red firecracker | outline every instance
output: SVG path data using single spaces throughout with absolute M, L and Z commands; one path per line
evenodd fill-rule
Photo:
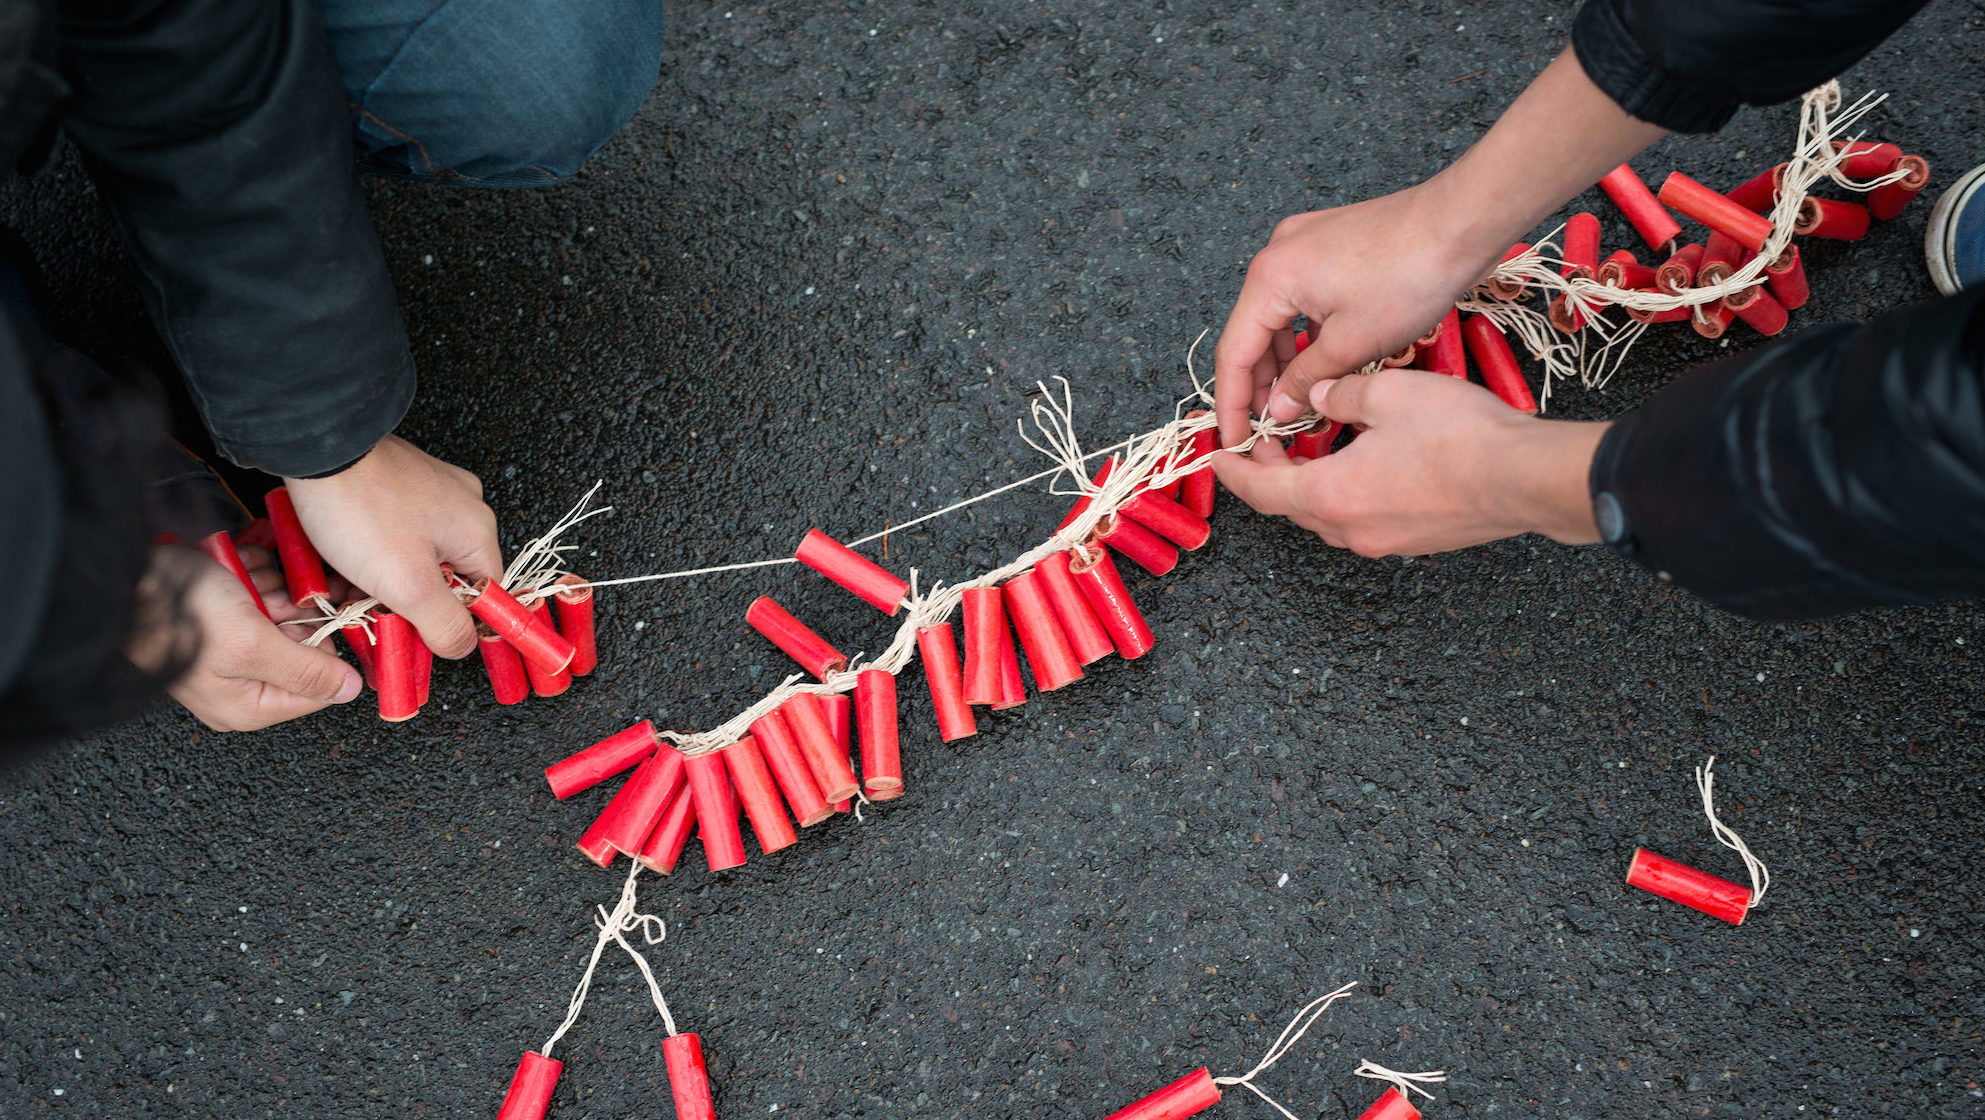
M 1690 320 L 1693 329 L 1704 338 L 1713 339 L 1719 338 L 1725 333 L 1735 314 L 1722 300 L 1713 303 L 1696 306 Z
M 1060 552 L 1046 557 L 1037 564 L 1035 570 L 1046 594 L 1055 611 L 1056 617 L 1079 662 L 1087 666 L 1110 653 L 1115 649 L 1109 635 L 1082 593 L 1070 570 L 1072 553 Z
M 1091 495 L 1085 494 L 1075 501 L 1068 512 L 1057 527 L 1057 531 L 1070 525 L 1084 513 L 1092 503 L 1093 499 Z M 1093 487 L 1100 488 L 1108 479 L 1117 463 L 1117 457 L 1113 455 L 1098 469 L 1091 481 Z
M 523 658 L 534 693 L 542 698 L 559 695 L 570 689 L 572 681 L 571 665 L 578 655 L 576 649 L 568 641 L 565 648 L 574 651 L 565 667 L 550 671 L 528 657 Z M 535 621 L 533 633 L 548 633 L 564 642 L 564 638 L 556 633 L 552 620 L 552 612 L 545 599 L 537 599 L 528 609 Z
M 247 591 L 252 601 L 265 617 L 272 617 L 242 560 L 234 542 L 225 532 L 216 532 L 202 539 L 197 547 L 212 558 L 238 580 Z
M 1179 503 L 1202 518 L 1210 518 L 1214 505 L 1216 478 L 1210 464 L 1183 478 Z M 1217 448 L 1217 433 L 1212 427 L 1195 431 L 1192 436 L 1192 461 L 1196 462 L 1210 456 Z M 1201 409 L 1188 412 L 1188 419 L 1206 415 L 1207 410 Z
M 1015 642 L 1010 627 L 1002 626 L 999 668 L 999 698 L 990 705 L 996 711 L 1018 707 L 1026 702 L 1026 694 Z
M 818 679 L 825 679 L 829 673 L 846 669 L 847 658 L 768 596 L 760 596 L 747 609 L 747 623 L 790 656 L 804 669 Z
M 1449 375 L 1465 381 L 1468 375 L 1465 345 L 1460 326 L 1458 309 L 1450 307 L 1444 316 L 1433 344 L 1427 354 L 1426 368 L 1433 372 Z
M 1763 172 L 1727 193 L 1726 197 L 1746 209 L 1761 215 L 1769 214 L 1776 204 L 1788 164 L 1782 163 Z
M 556 591 L 551 600 L 554 604 L 558 632 L 574 646 L 575 654 L 568 668 L 572 676 L 578 677 L 588 675 L 597 666 L 597 650 L 594 617 L 594 591 L 581 577 L 569 573 L 560 576 L 553 586 L 569 589 Z
M 1360 1115 L 1359 1120 L 1420 1120 L 1421 1113 L 1397 1088 L 1388 1088 L 1373 1104 Z
M 328 583 L 321 556 L 305 534 L 286 488 L 278 487 L 268 492 L 265 501 L 275 538 L 276 548 L 291 600 L 298 605 L 306 605 L 313 601 L 329 609 Z
M 1527 292 L 1524 285 L 1520 280 L 1503 280 L 1493 276 L 1483 283 L 1493 297 L 1507 301 L 1511 301 L 1523 298 Z M 1527 243 L 1518 242 L 1510 247 L 1499 264 L 1505 264 L 1530 251 L 1532 247 Z
M 813 693 L 801 692 L 789 697 L 780 710 L 813 771 L 823 799 L 834 801 L 851 798 L 858 789 L 858 782 L 850 766 L 846 748 L 838 743 L 828 722 L 825 708 Z
M 1587 211 L 1570 216 L 1564 227 L 1563 263 L 1560 270 L 1563 277 L 1593 278 L 1599 262 L 1599 252 L 1601 232 L 1597 217 Z
M 1014 627 L 1033 673 L 1036 686 L 1040 691 L 1053 691 L 1084 676 L 1081 665 L 1060 626 L 1040 578 L 1031 570 L 1015 577 L 1003 586 Z
M 608 804 L 574 844 L 591 862 L 603 868 L 610 866 L 619 854 L 608 839 L 608 833 L 614 823 L 614 813 L 612 803 Z
M 777 710 L 751 723 L 752 736 L 757 740 L 764 759 L 800 826 L 809 827 L 833 816 L 834 811 L 823 796 L 812 766 L 784 718 Z
M 1838 240 L 1858 240 L 1865 236 L 1870 226 L 1871 213 L 1867 207 L 1858 203 L 1809 197 L 1802 202 L 1794 227 L 1795 234 Z
M 1759 251 L 1772 231 L 1772 223 L 1765 217 L 1748 209 L 1680 172 L 1671 172 L 1659 192 L 1659 201 L 1710 228 L 1726 234 L 1753 252 Z
M 1672 294 L 1678 293 L 1691 286 L 1706 250 L 1704 244 L 1692 243 L 1681 247 L 1657 268 L 1655 285 L 1659 290 Z
M 1486 386 L 1511 407 L 1530 414 L 1537 413 L 1537 404 L 1522 374 L 1514 353 L 1501 330 L 1483 315 L 1470 315 L 1463 319 L 1462 328 L 1468 351 Z
M 737 821 L 738 806 L 720 751 L 685 757 L 685 765 L 688 787 L 693 793 L 698 835 L 702 841 L 708 868 L 713 872 L 740 866 L 745 862 L 744 846 Z
M 1724 303 L 1737 316 L 1762 335 L 1773 336 L 1785 330 L 1789 317 L 1786 308 L 1761 285 L 1725 298 Z
M 255 547 L 275 552 L 277 543 L 272 521 L 266 517 L 258 517 L 251 520 L 234 538 L 237 548 Z
M 947 621 L 918 631 L 917 641 L 942 741 L 949 742 L 976 734 L 976 723 L 970 706 L 964 699 L 962 676 L 954 632 Z
M 1086 601 L 1107 632 L 1120 655 L 1127 659 L 1134 659 L 1149 651 L 1155 643 L 1153 635 L 1125 586 L 1107 549 L 1092 549 L 1093 560 L 1078 555 L 1070 567 L 1070 571 Z
M 842 754 L 850 755 L 851 700 L 845 692 L 819 696 L 819 700 L 826 715 L 830 730 Z M 851 797 L 829 803 L 834 813 L 845 813 L 852 811 L 853 801 Z
M 1221 1093 L 1207 1069 L 1203 1067 L 1190 1073 L 1160 1090 L 1110 1115 L 1106 1120 L 1184 1120 L 1219 1102 Z
M 1162 576 L 1170 572 L 1178 563 L 1178 550 L 1170 543 L 1132 519 L 1113 514 L 1101 521 L 1096 528 L 1096 538 L 1155 576 Z
M 854 707 L 859 740 L 864 792 L 872 801 L 901 797 L 904 786 L 899 750 L 896 678 L 888 672 L 872 669 L 859 673 L 854 693 Z
M 1809 288 L 1797 245 L 1788 245 L 1784 252 L 1773 262 L 1766 267 L 1766 283 L 1771 293 L 1786 309 L 1796 309 L 1806 303 L 1809 296 Z
M 467 602 L 470 612 L 510 643 L 535 672 L 551 675 L 567 670 L 576 654 L 573 644 L 558 633 L 550 622 L 548 613 L 542 614 L 524 606 L 499 585 L 484 578 L 471 586 L 474 597 Z
M 1334 441 L 1343 428 L 1341 423 L 1328 420 L 1319 420 L 1308 429 L 1296 434 L 1291 438 L 1288 450 L 1292 457 L 1311 459 L 1321 458 L 1329 454 Z
M 373 621 L 376 637 L 376 663 L 377 691 L 380 719 L 389 722 L 400 722 L 413 718 L 419 711 L 418 686 L 415 674 L 415 646 L 419 644 L 419 638 L 413 626 L 404 616 L 381 610 L 375 613 Z
M 1855 142 L 1833 141 L 1834 150 L 1846 153 L 1838 165 L 1839 170 L 1851 178 L 1864 180 L 1877 178 L 1892 171 L 1903 154 L 1899 146 L 1892 143 L 1863 141 Z
M 796 559 L 890 616 L 896 614 L 909 590 L 908 583 L 817 529 L 812 529 L 807 533 L 796 552 Z
M 373 637 L 360 622 L 341 627 L 341 633 L 358 661 L 366 686 L 377 690 L 377 651 Z
M 1193 551 L 1203 546 L 1210 537 L 1210 523 L 1181 504 L 1155 492 L 1147 491 L 1137 495 L 1121 507 L 1120 513 L 1185 550 Z
M 1001 589 L 992 588 L 967 588 L 962 593 L 961 613 L 965 645 L 963 667 L 965 700 L 972 705 L 991 705 L 1001 699 L 1000 660 L 1003 640 L 1008 630 Z
M 500 1109 L 498 1120 L 544 1120 L 563 1063 L 534 1051 L 528 1051 L 522 1056 Z
M 525 666 L 519 654 L 483 622 L 476 622 L 479 654 L 492 688 L 494 699 L 501 705 L 513 705 L 525 699 L 530 693 L 530 684 Z
M 636 765 L 654 754 L 661 744 L 650 720 L 643 720 L 547 767 L 544 774 L 555 797 L 562 800 L 597 784 Z
M 617 851 L 633 856 L 641 850 L 675 794 L 686 785 L 684 759 L 681 753 L 671 747 L 660 749 L 640 763 L 609 804 L 608 811 L 614 817 L 605 838 Z
M 796 843 L 797 836 L 754 736 L 748 736 L 718 752 L 725 760 L 732 783 L 763 852 L 768 855 Z
M 433 653 L 416 631 L 412 645 L 413 671 L 416 705 L 423 708 L 429 699 L 433 665 Z
M 1668 253 L 1682 231 L 1679 225 L 1629 165 L 1624 163 L 1600 179 L 1598 184 L 1621 211 L 1649 248 L 1657 253 Z M 1644 285 L 1622 285 L 1630 287 L 1639 287 Z
M 716 1120 L 705 1064 L 698 1034 L 693 1033 L 679 1033 L 666 1038 L 662 1045 L 677 1120 Z
M 1621 249 L 1610 255 L 1600 265 L 1595 278 L 1601 283 L 1624 289 L 1643 289 L 1655 286 L 1656 268 L 1640 265 L 1634 255 L 1629 250 Z
M 1879 187 L 1868 193 L 1866 205 L 1873 217 L 1884 220 L 1894 219 L 1910 201 L 1927 186 L 1930 174 L 1929 164 L 1921 156 L 1903 155 L 1895 163 L 1895 168 L 1907 171 L 1906 177 L 1896 182 Z
M 1741 924 L 1748 912 L 1752 896 L 1750 888 L 1706 873 L 1637 847 L 1626 879 L 1629 884 L 1735 924 Z
M 686 783 L 674 797 L 637 857 L 644 866 L 661 874 L 671 874 L 677 864 L 696 823 L 694 795 Z

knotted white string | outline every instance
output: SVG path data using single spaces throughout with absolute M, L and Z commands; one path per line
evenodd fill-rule
M 1770 874 L 1763 862 L 1753 853 L 1739 835 L 1719 819 L 1713 803 L 1713 789 L 1715 777 L 1713 771 L 1715 756 L 1710 756 L 1704 765 L 1696 768 L 1695 774 L 1705 814 L 1718 842 L 1737 852 L 1744 863 L 1751 880 L 1752 890 L 1750 904 L 1753 908 L 1760 903 L 1770 883 Z
M 1308 1030 L 1336 1001 L 1349 995 L 1356 986 L 1355 980 L 1313 1001 L 1299 1011 L 1260 1061 L 1244 1075 L 1212 1078 L 1215 1084 L 1225 1086 L 1243 1085 L 1268 1103 L 1289 1120 L 1301 1120 L 1297 1116 L 1267 1094 L 1253 1083 L 1253 1078 L 1268 1069 L 1296 1045 Z
M 663 1020 L 668 1035 L 673 1036 L 677 1031 L 671 1014 L 648 962 L 626 939 L 626 933 L 640 929 L 647 945 L 659 944 L 666 936 L 666 923 L 659 916 L 637 912 L 637 882 L 642 866 L 639 861 L 632 861 L 616 907 L 611 911 L 598 905 L 595 924 L 599 931 L 587 966 L 569 1002 L 566 1017 L 539 1051 L 543 1056 L 550 1057 L 553 1048 L 575 1023 L 583 1007 L 601 956 L 609 942 L 618 943 L 634 960 L 647 982 L 652 999 Z
M 1446 1082 L 1447 1078 L 1444 1070 L 1407 1073 L 1393 1070 L 1366 1059 L 1361 1059 L 1361 1064 L 1353 1071 L 1356 1076 L 1389 1082 L 1398 1088 L 1402 1094 L 1418 1093 L 1429 1100 L 1435 1099 L 1432 1093 L 1423 1088 L 1421 1084 L 1433 1084 Z

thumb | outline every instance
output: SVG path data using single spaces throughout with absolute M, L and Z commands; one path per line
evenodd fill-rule
M 1372 376 L 1347 376 L 1317 383 L 1309 392 L 1309 407 L 1327 419 L 1349 425 L 1369 427 L 1371 422 L 1368 394 Z
M 1347 362 L 1335 354 L 1329 338 L 1320 338 L 1293 358 L 1284 369 L 1276 384 L 1268 409 L 1269 418 L 1279 422 L 1293 421 L 1306 410 L 1315 387 L 1341 377 L 1359 367 L 1357 363 Z M 1327 330 L 1327 323 L 1319 332 Z
M 241 676 L 266 682 L 287 693 L 321 704 L 347 702 L 359 695 L 363 678 L 342 660 L 327 651 L 303 645 L 289 639 L 270 627 L 266 637 L 258 641 L 252 668 Z

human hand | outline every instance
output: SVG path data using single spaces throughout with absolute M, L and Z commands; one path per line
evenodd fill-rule
M 355 465 L 327 478 L 285 480 L 301 524 L 326 561 L 351 582 L 411 621 L 428 647 L 438 656 L 461 659 L 477 647 L 473 618 L 449 588 L 439 566 L 445 563 L 466 580 L 501 577 L 502 561 L 494 514 L 482 500 L 482 484 L 473 474 L 431 456 L 401 438 L 389 435 Z
M 299 644 L 309 631 L 301 627 L 279 627 L 257 609 L 245 588 L 225 569 L 194 550 L 166 546 L 153 550 L 153 565 L 138 595 L 155 598 L 167 587 L 183 587 L 177 613 L 197 628 L 200 644 L 191 666 L 167 688 L 171 695 L 206 726 L 219 731 L 253 731 L 356 698 L 362 688 L 361 676 L 332 653 Z M 135 635 L 128 655 L 140 668 L 156 672 L 173 658 L 175 634 L 168 625 Z M 153 606 L 140 611 L 140 617 L 164 620 L 176 617 L 174 611 Z M 285 603 L 286 613 L 305 614 Z
M 1361 428 L 1357 438 L 1341 451 L 1298 464 L 1273 440 L 1263 440 L 1252 458 L 1222 450 L 1213 457 L 1219 481 L 1258 511 L 1285 516 L 1330 544 L 1368 556 L 1429 554 L 1535 531 L 1569 545 L 1599 540 L 1586 485 L 1590 464 L 1607 423 L 1542 420 L 1514 410 L 1483 388 L 1445 375 L 1392 368 L 1375 374 L 1322 381 L 1311 390 L 1309 405 L 1325 417 Z

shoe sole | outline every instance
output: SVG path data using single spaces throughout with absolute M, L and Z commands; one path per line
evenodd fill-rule
M 1964 287 L 1953 266 L 1955 247 L 1955 216 L 1985 181 L 1985 164 L 1970 170 L 1941 195 L 1932 210 L 1925 231 L 1925 259 L 1933 284 L 1941 295 L 1949 296 L 1957 294 Z

